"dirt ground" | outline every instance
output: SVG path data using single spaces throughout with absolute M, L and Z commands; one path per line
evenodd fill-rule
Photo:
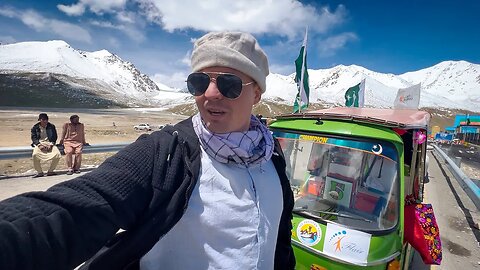
M 143 109 L 139 108 L 119 109 L 81 109 L 37 108 L 16 108 L 0 107 L 0 141 L 0 147 L 29 147 L 31 143 L 30 134 L 31 127 L 37 122 L 38 114 L 44 112 L 48 114 L 50 122 L 56 126 L 58 136 L 61 136 L 63 123 L 68 122 L 71 115 L 76 113 L 80 118 L 80 122 L 85 124 L 86 141 L 92 145 L 120 142 L 132 142 L 144 132 L 134 130 L 132 126 L 142 123 L 149 123 L 154 132 L 159 125 L 174 124 L 188 116 L 178 115 L 156 109 Z M 0 175 L 25 174 L 33 173 L 33 165 L 30 157 L 26 159 L 8 160 L 0 160 Z M 87 167 L 98 166 L 107 157 L 114 153 L 100 153 L 98 154 L 83 154 L 82 167 Z M 64 155 L 56 169 L 61 170 L 66 169 L 65 160 Z M 46 170 L 47 166 L 42 166 Z
M 132 142 L 143 132 L 133 130 L 133 126 L 142 123 L 149 123 L 154 131 L 159 125 L 174 124 L 188 116 L 175 114 L 158 109 L 147 108 L 109 109 L 93 109 L 43 108 L 24 108 L 0 107 L 0 147 L 29 147 L 31 143 L 30 134 L 31 127 L 37 122 L 39 112 L 46 112 L 49 116 L 49 121 L 56 126 L 58 135 L 61 135 L 63 123 L 68 122 L 71 115 L 76 113 L 80 118 L 80 122 L 84 123 L 87 142 L 93 145 L 120 142 Z M 444 149 L 448 151 L 454 151 L 456 156 L 462 156 L 462 168 L 471 179 L 480 179 L 480 156 L 478 150 L 462 149 L 454 149 Z M 0 175 L 32 174 L 34 172 L 31 158 L 12 160 L 0 160 Z M 99 153 L 97 154 L 87 154 L 83 155 L 82 167 L 93 167 L 97 166 L 114 153 Z M 64 155 L 56 169 L 61 170 L 66 170 Z M 45 170 L 48 168 L 43 166 Z

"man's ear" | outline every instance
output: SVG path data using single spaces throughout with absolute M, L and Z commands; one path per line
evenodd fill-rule
M 261 94 L 261 90 L 259 86 L 257 85 L 259 84 L 255 84 L 254 91 L 255 94 L 254 99 L 254 104 L 256 104 L 260 101 L 262 93 Z

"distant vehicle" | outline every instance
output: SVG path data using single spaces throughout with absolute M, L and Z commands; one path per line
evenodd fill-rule
M 135 130 L 146 131 L 150 131 L 152 130 L 149 124 L 147 123 L 142 123 L 138 125 L 135 125 L 134 128 Z
M 164 128 L 166 126 L 164 125 L 159 125 L 158 128 L 160 130 Z

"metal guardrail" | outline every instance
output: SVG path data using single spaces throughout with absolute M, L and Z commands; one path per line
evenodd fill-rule
M 32 157 L 33 147 L 0 147 L 0 160 L 10 159 L 27 158 Z M 124 143 L 105 144 L 87 145 L 83 147 L 83 151 L 81 151 L 85 154 L 92 153 L 111 152 L 115 152 L 120 150 L 132 142 L 122 142 Z
M 449 169 L 470 198 L 478 209 L 480 210 L 480 188 L 467 176 L 461 170 L 443 151 L 436 145 L 432 145 L 435 149 L 449 165 Z

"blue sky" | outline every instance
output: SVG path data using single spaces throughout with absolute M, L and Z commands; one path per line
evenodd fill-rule
M 327 68 L 341 64 L 346 65 L 355 64 L 378 72 L 399 74 L 425 68 L 446 60 L 464 60 L 480 65 L 480 15 L 480 1 L 405 0 L 401 1 L 301 1 L 283 0 L 261 1 L 203 0 L 63 0 L 58 1 L 12 0 L 1 0 L 0 5 L 0 40 L 2 44 L 26 41 L 64 40 L 77 49 L 88 51 L 106 49 L 135 64 L 140 70 L 158 81 L 171 86 L 182 87 L 189 70 L 189 59 L 193 41 L 208 31 L 227 30 L 240 30 L 254 33 L 269 57 L 271 72 L 287 75 L 294 72 L 294 60 L 298 54 L 303 38 L 305 26 L 309 27 L 308 50 L 308 68 L 313 69 Z

